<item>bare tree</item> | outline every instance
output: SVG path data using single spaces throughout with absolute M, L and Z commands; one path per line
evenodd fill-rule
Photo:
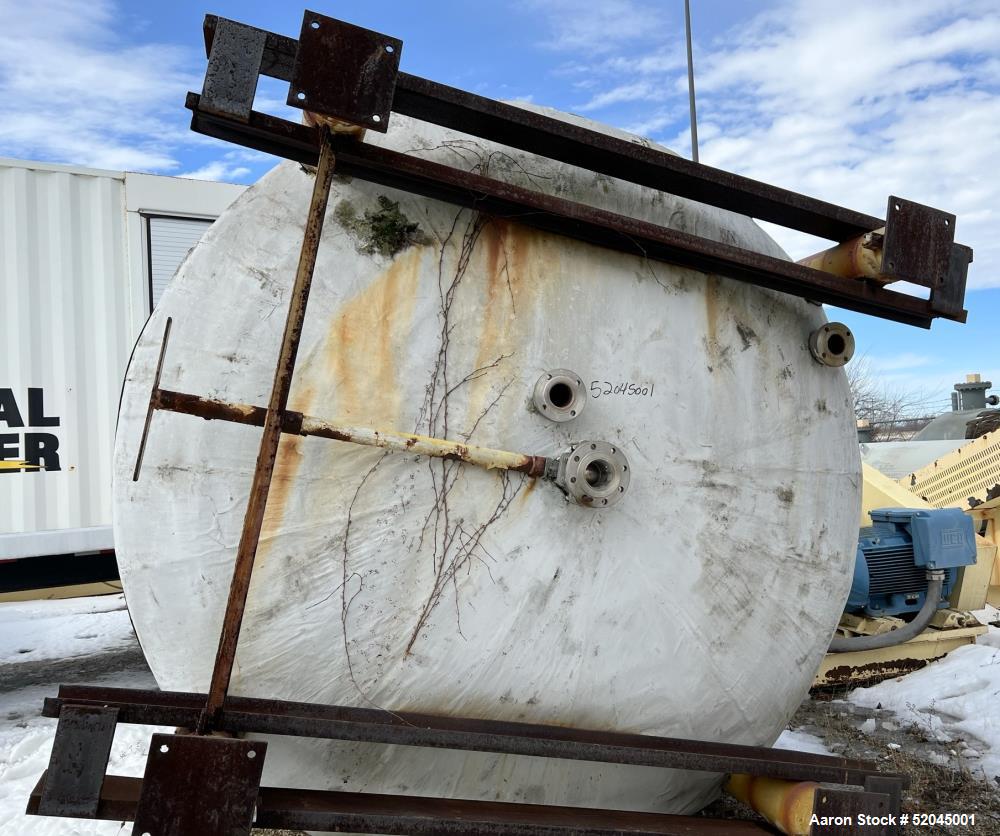
M 854 357 L 846 368 L 848 379 L 852 392 L 856 418 L 870 423 L 872 441 L 898 440 L 908 438 L 928 423 L 937 413 L 936 405 L 940 403 L 940 394 L 935 394 L 925 389 L 910 388 L 881 379 L 867 356 Z

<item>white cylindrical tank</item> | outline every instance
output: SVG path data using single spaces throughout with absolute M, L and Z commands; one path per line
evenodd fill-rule
M 233 694 L 770 745 L 803 698 L 846 599 L 856 544 L 860 481 L 852 406 L 843 369 L 820 366 L 809 356 L 808 335 L 826 320 L 820 306 L 752 286 L 580 243 L 357 180 L 338 178 L 331 196 L 289 408 L 344 423 L 417 433 L 553 457 L 581 439 L 607 441 L 627 455 L 632 482 L 619 504 L 601 511 L 571 503 L 549 482 L 317 438 L 283 437 L 238 651 Z M 161 688 L 204 692 L 208 686 L 261 430 L 159 411 L 152 422 L 141 478 L 131 480 L 165 320 L 173 318 L 162 387 L 247 404 L 267 403 L 313 179 L 304 167 L 286 162 L 267 175 L 222 216 L 184 263 L 138 343 L 126 380 L 116 446 L 115 537 L 122 577 L 137 633 Z M 698 809 L 718 792 L 718 776 L 634 767 L 347 743 L 274 739 L 264 781 L 301 786 L 684 812 Z M 777 245 L 749 219 L 394 116 L 384 145 L 707 237 L 784 257 Z M 558 368 L 580 376 L 590 399 L 575 420 L 551 422 L 533 405 L 539 375 Z

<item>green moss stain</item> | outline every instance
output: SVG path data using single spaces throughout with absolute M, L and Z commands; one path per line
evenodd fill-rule
M 379 195 L 377 199 L 378 208 L 374 210 L 367 210 L 360 217 L 354 206 L 347 200 L 342 201 L 334 208 L 334 216 L 338 223 L 354 237 L 361 252 L 371 255 L 375 254 L 390 258 L 412 245 L 425 242 L 425 237 L 421 232 L 417 223 L 413 223 L 400 211 L 398 202 L 393 201 L 384 195 Z

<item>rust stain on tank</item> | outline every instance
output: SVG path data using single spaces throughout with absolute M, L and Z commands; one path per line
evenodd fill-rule
M 504 355 L 510 356 L 496 372 L 492 371 L 471 382 L 469 386 L 467 416 L 470 427 L 496 395 L 495 385 L 509 379 L 518 362 L 515 356 L 521 343 L 516 325 L 517 318 L 533 307 L 534 286 L 544 278 L 544 271 L 539 270 L 537 245 L 542 234 L 514 223 L 494 218 L 483 230 L 479 239 L 484 285 L 482 292 L 481 315 L 477 323 L 479 335 L 474 368 L 485 368 Z
M 299 469 L 303 460 L 302 445 L 305 439 L 297 436 L 283 435 L 280 442 L 262 524 L 260 544 L 258 550 L 258 558 L 264 558 L 269 551 L 268 541 L 280 532 Z
M 269 541 L 280 531 L 296 481 L 299 469 L 303 460 L 302 446 L 305 441 L 303 437 L 284 434 L 280 442 L 262 524 L 260 545 L 258 551 L 258 559 L 266 557 L 270 550 Z M 316 392 L 311 385 L 293 388 L 294 397 L 290 398 L 289 407 L 308 413 L 313 411 Z
M 399 410 L 400 388 L 398 384 L 395 359 L 407 340 L 419 275 L 420 260 L 423 248 L 409 250 L 394 261 L 366 287 L 342 305 L 331 325 L 324 343 L 307 366 L 301 357 L 288 408 L 304 413 L 335 417 L 364 425 L 395 426 Z M 302 463 L 304 438 L 284 435 L 280 444 L 263 523 L 259 556 L 264 559 L 270 550 L 266 542 L 280 533 L 293 502 L 298 473 Z
M 321 368 L 312 370 L 330 393 L 329 403 L 322 411 L 323 416 L 333 412 L 337 419 L 369 426 L 395 427 L 399 414 L 401 390 L 397 378 L 397 359 L 406 349 L 425 247 L 413 247 L 396 259 L 366 287 L 342 305 L 332 324 L 320 358 Z
M 498 219 L 493 219 L 484 229 L 480 238 L 483 248 L 484 273 L 485 283 L 479 349 L 477 356 L 477 367 L 493 361 L 504 336 L 509 333 L 508 325 L 511 318 L 516 315 L 516 307 L 523 283 L 523 271 L 517 255 L 526 243 L 520 227 Z

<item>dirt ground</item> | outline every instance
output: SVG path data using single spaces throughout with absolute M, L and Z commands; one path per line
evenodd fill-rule
M 836 698 L 845 696 L 846 692 L 838 694 L 822 694 L 803 703 L 792 722 L 792 726 L 822 739 L 831 752 L 847 757 L 872 761 L 888 772 L 897 772 L 909 776 L 912 786 L 904 792 L 903 813 L 974 813 L 977 819 L 974 827 L 936 825 L 932 828 L 904 826 L 903 834 L 939 834 L 943 836 L 1000 836 L 1000 785 L 972 772 L 964 761 L 962 744 L 936 742 L 921 727 L 901 724 L 889 712 L 859 707 Z M 730 818 L 748 818 L 760 821 L 747 806 L 729 797 L 724 797 L 707 809 L 704 814 Z M 861 730 L 868 720 L 874 720 L 874 730 L 870 732 Z
M 1000 836 L 1000 785 L 971 770 L 963 757 L 964 743 L 942 743 L 935 740 L 921 726 L 900 724 L 889 712 L 861 707 L 839 700 L 810 699 L 801 706 L 792 724 L 823 739 L 830 750 L 848 757 L 871 760 L 887 771 L 903 773 L 910 777 L 912 787 L 904 793 L 903 811 L 910 813 L 976 813 L 975 827 L 937 825 L 933 832 L 945 835 L 971 834 Z M 860 727 L 869 720 L 874 720 L 875 731 L 866 734 Z M 908 827 L 904 833 L 928 833 L 927 828 Z

